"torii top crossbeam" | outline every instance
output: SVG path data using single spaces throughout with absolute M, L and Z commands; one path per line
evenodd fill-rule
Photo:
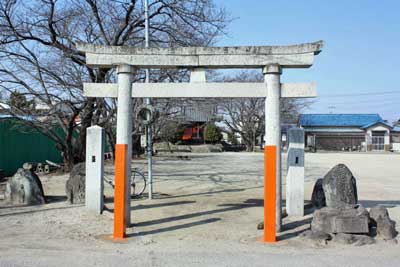
M 121 46 L 103 46 L 84 44 L 77 44 L 78 50 L 86 53 L 86 64 L 92 66 L 107 67 L 121 65 L 121 64 L 132 65 L 139 68 L 196 68 L 200 67 L 213 68 L 262 68 L 271 64 L 278 64 L 282 68 L 308 68 L 313 64 L 314 56 L 321 52 L 323 45 L 323 41 L 317 42 L 285 46 L 249 46 L 227 47 L 189 47 L 167 48 L 141 48 Z

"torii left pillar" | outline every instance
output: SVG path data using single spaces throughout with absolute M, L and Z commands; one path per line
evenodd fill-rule
M 130 178 L 132 147 L 132 139 L 131 135 L 132 131 L 132 85 L 134 68 L 129 65 L 120 65 L 117 67 L 118 81 L 118 93 L 117 116 L 116 150 L 115 169 L 115 180 L 114 203 L 114 238 L 118 239 L 125 237 L 126 226 L 130 225 L 131 220 L 130 215 Z
M 268 161 L 272 158 L 274 158 L 273 161 L 276 165 L 274 177 L 266 177 L 266 183 L 263 187 L 271 186 L 271 185 L 275 186 L 275 214 L 266 214 L 270 216 L 265 216 L 265 220 L 272 220 L 275 216 L 275 229 L 266 229 L 267 225 L 271 225 L 271 222 L 264 222 L 264 231 L 273 231 L 280 232 L 282 223 L 282 212 L 281 171 L 281 136 L 280 113 L 280 108 L 281 88 L 280 77 L 282 72 L 279 64 L 272 64 L 265 67 L 263 71 L 264 77 L 264 82 L 266 83 L 267 97 L 265 103 L 265 147 L 276 153 L 275 157 L 267 157 L 269 156 L 265 152 L 265 161 Z M 275 183 L 269 183 L 268 180 L 275 177 Z M 269 206 L 267 202 L 264 206 Z M 263 240 L 268 241 L 273 242 L 273 240 Z M 271 149 L 269 148 L 275 147 L 275 149 Z M 272 201 L 272 199 L 268 199 L 268 201 Z M 270 164 L 266 164 L 267 167 Z

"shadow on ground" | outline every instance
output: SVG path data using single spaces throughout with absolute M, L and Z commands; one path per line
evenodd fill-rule
M 149 235 L 162 233 L 164 232 L 168 232 L 181 229 L 193 227 L 210 223 L 212 223 L 222 220 L 219 218 L 210 218 L 208 219 L 202 220 L 194 222 L 183 224 L 162 228 L 146 231 L 144 231 L 136 233 L 128 234 L 127 237 L 133 237 Z
M 224 204 L 218 205 L 218 207 L 223 207 L 221 208 L 210 210 L 191 213 L 176 216 L 172 216 L 158 219 L 140 222 L 132 225 L 130 226 L 137 227 L 149 226 L 152 225 L 166 223 L 182 220 L 189 219 L 201 216 L 215 214 L 247 208 L 260 207 L 260 201 L 252 199 L 248 199 L 250 200 L 246 200 L 244 203 L 234 204 Z

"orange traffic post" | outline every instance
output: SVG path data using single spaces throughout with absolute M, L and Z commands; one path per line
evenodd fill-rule
M 116 144 L 115 151 L 115 176 L 114 199 L 114 226 L 113 239 L 124 239 L 126 235 L 125 209 L 126 209 L 125 203 L 126 193 L 126 182 L 125 180 L 127 176 L 127 152 L 128 148 L 127 144 Z
M 276 146 L 265 146 L 264 151 L 264 234 L 263 241 L 271 243 L 276 242 L 276 185 L 277 151 Z

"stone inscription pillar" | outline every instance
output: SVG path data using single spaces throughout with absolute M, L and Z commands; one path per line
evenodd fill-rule
M 289 145 L 288 149 L 287 164 L 286 191 L 286 210 L 288 215 L 295 216 L 304 216 L 304 178 L 305 174 L 304 167 L 304 130 L 300 128 L 293 128 L 289 129 L 288 136 Z
M 104 146 L 105 142 L 104 137 L 104 129 L 98 126 L 94 126 L 87 128 L 86 153 L 86 165 L 85 188 L 85 204 L 86 208 L 98 214 L 101 214 L 103 210 L 104 186 L 103 180 L 104 170 Z

